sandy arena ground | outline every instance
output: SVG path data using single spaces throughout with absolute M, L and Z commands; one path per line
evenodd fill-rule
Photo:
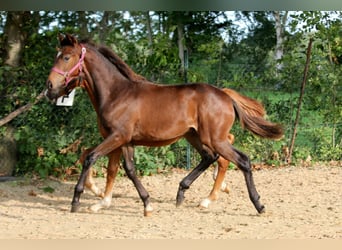
M 69 213 L 75 181 L 62 182 L 53 180 L 38 181 L 24 180 L 0 182 L 0 239 L 168 239 L 303 239 L 342 238 L 342 167 L 340 163 L 337 166 L 293 167 L 254 170 L 255 184 L 261 196 L 261 202 L 266 206 L 266 213 L 258 215 L 248 197 L 243 175 L 239 170 L 229 170 L 226 175 L 226 181 L 230 190 L 229 194 L 221 193 L 218 201 L 206 209 L 197 207 L 200 201 L 208 195 L 213 184 L 211 168 L 197 180 L 186 193 L 186 199 L 181 207 L 175 208 L 175 199 L 179 181 L 188 173 L 183 170 L 175 170 L 169 173 L 140 178 L 150 194 L 154 211 L 152 217 L 143 217 L 143 205 L 132 183 L 125 177 L 118 177 L 116 181 L 112 206 L 95 214 L 89 212 L 87 208 L 100 200 L 87 191 L 81 197 L 82 206 L 79 213 Z M 98 185 L 104 188 L 105 178 L 96 178 Z

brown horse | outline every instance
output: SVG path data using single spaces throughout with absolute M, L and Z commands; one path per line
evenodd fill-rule
M 246 155 L 233 147 L 227 137 L 237 115 L 242 126 L 259 136 L 267 138 L 277 139 L 282 136 L 282 130 L 280 125 L 269 122 L 262 118 L 249 115 L 232 98 L 222 91 L 208 84 L 162 85 L 149 82 L 143 78 L 136 77 L 135 81 L 131 80 L 135 74 L 114 52 L 105 47 L 95 48 L 91 43 L 79 43 L 77 39 L 69 34 L 60 38 L 61 50 L 48 77 L 46 96 L 52 100 L 67 94 L 84 80 L 88 85 L 90 98 L 96 100 L 97 105 L 95 109 L 98 115 L 100 127 L 105 138 L 103 142 L 91 150 L 84 161 L 81 174 L 75 188 L 71 211 L 77 212 L 80 204 L 79 200 L 92 164 L 100 157 L 106 155 L 114 157 L 122 153 L 125 161 L 124 168 L 128 176 L 133 182 L 144 204 L 144 213 L 149 214 L 152 210 L 148 193 L 135 174 L 135 170 L 133 162 L 133 149 L 134 145 L 161 146 L 171 144 L 184 137 L 201 155 L 202 161 L 180 182 L 176 200 L 177 207 L 183 202 L 185 192 L 196 179 L 220 156 L 234 163 L 243 171 L 250 199 L 259 213 L 264 212 L 264 206 L 259 202 L 260 197 L 255 187 L 249 159 Z
M 112 195 L 112 189 L 113 185 L 119 165 L 119 159 L 120 158 L 116 157 L 112 159 L 110 157 L 108 164 L 107 180 L 104 194 L 95 184 L 92 177 L 92 173 L 90 170 L 87 180 L 86 178 L 85 186 L 91 190 L 94 194 L 102 198 L 98 203 L 90 207 L 90 211 L 96 212 L 103 208 L 107 208 L 111 205 Z M 200 205 L 201 207 L 208 208 L 210 204 L 218 199 L 219 193 L 220 190 L 229 194 L 229 190 L 226 183 L 223 182 L 226 171 L 229 165 L 229 161 L 225 160 L 223 157 L 219 157 L 217 161 L 217 165 L 214 171 L 213 178 L 215 182 L 211 191 L 207 198 L 203 199 Z M 231 89 L 224 88 L 222 90 L 241 106 L 244 111 L 253 116 L 257 116 L 262 117 L 265 115 L 265 111 L 263 107 L 260 103 L 255 100 L 242 95 Z M 83 165 L 84 160 L 87 155 L 93 149 L 88 149 L 82 153 L 80 160 Z M 234 141 L 234 135 L 228 133 L 228 140 L 232 145 Z M 88 89 L 86 81 L 82 86 L 83 88 Z M 95 108 L 97 105 L 93 99 L 92 102 Z
M 93 179 L 93 174 L 91 170 L 90 170 L 85 182 L 85 187 L 86 187 L 97 196 L 103 198 L 96 204 L 91 206 L 90 209 L 91 211 L 96 212 L 104 208 L 108 208 L 111 204 L 112 198 L 112 189 L 117 172 L 120 165 L 119 161 L 119 157 L 112 158 L 110 156 L 109 159 L 107 169 L 107 179 L 104 193 L 98 188 Z M 215 168 L 213 176 L 214 182 L 213 188 L 207 198 L 204 199 L 200 204 L 201 207 L 208 208 L 210 203 L 218 199 L 218 194 L 220 190 L 224 192 L 229 193 L 229 189 L 227 188 L 227 184 L 223 182 L 224 178 L 229 162 L 222 157 L 219 157 L 217 161 L 218 164 Z M 80 158 L 80 163 L 83 164 L 85 159 L 89 152 L 91 152 L 92 148 L 88 148 L 90 149 L 84 150 Z M 234 135 L 228 134 L 228 140 L 232 145 L 234 141 Z
M 92 178 L 92 172 L 90 171 L 87 179 L 84 185 L 91 190 L 94 194 L 103 198 L 100 202 L 90 207 L 90 211 L 96 212 L 103 208 L 107 208 L 111 205 L 112 195 L 112 189 L 114 180 L 119 166 L 119 162 L 114 162 L 109 159 L 108 166 L 107 182 L 106 185 L 104 194 L 97 187 L 94 182 Z M 224 192 L 229 193 L 229 189 L 227 188 L 227 184 L 223 182 L 226 171 L 229 165 L 229 161 L 225 160 L 223 157 L 219 157 L 217 161 L 217 167 L 215 168 L 213 178 L 215 182 L 211 191 L 207 198 L 204 199 L 200 204 L 201 207 L 208 208 L 210 204 L 218 199 L 219 193 L 220 190 Z M 231 89 L 224 88 L 222 90 L 241 106 L 244 111 L 253 116 L 257 116 L 262 117 L 265 115 L 265 111 L 263 107 L 260 103 L 255 100 L 242 95 Z M 89 150 L 84 151 L 81 157 L 81 163 L 83 163 L 86 156 L 92 149 L 87 149 Z M 232 134 L 228 134 L 228 140 L 232 145 L 234 141 L 234 137 Z M 95 107 L 97 106 L 93 99 L 92 101 Z M 81 86 L 88 89 L 86 85 Z M 117 161 L 120 159 L 116 158 L 114 159 Z
M 117 173 L 119 165 L 119 157 L 109 158 L 107 176 L 107 180 L 104 194 L 95 184 L 92 177 L 92 173 L 90 170 L 87 180 L 86 178 L 85 186 L 89 189 L 96 195 L 102 198 L 98 203 L 90 207 L 90 211 L 96 212 L 103 208 L 107 208 L 111 205 L 112 195 L 112 191 L 113 183 Z M 217 161 L 217 165 L 214 171 L 213 178 L 215 182 L 211 191 L 207 198 L 204 199 L 200 204 L 201 207 L 208 208 L 210 204 L 218 199 L 219 193 L 220 190 L 229 194 L 229 190 L 226 183 L 223 182 L 226 171 L 229 165 L 229 161 L 225 160 L 223 157 L 219 157 Z M 265 111 L 263 107 L 260 103 L 255 100 L 242 95 L 231 89 L 225 88 L 222 90 L 241 106 L 244 111 L 253 116 L 257 116 L 262 117 L 265 115 Z M 80 161 L 83 165 L 84 160 L 87 155 L 93 149 L 86 149 L 82 154 Z M 228 140 L 232 145 L 234 141 L 234 135 L 228 133 Z M 87 84 L 85 81 L 81 86 L 88 90 Z M 95 108 L 97 105 L 92 98 L 92 102 Z M 140 76 L 133 76 L 136 77 L 142 77 Z

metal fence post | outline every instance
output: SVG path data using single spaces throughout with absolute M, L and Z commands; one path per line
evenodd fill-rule
M 187 75 L 188 65 L 188 53 L 187 49 L 184 49 L 183 53 L 184 59 L 184 68 L 183 66 L 184 70 L 184 81 L 187 85 L 188 81 Z M 191 150 L 190 145 L 191 144 L 187 143 L 186 158 L 187 163 L 186 164 L 186 169 L 190 169 L 191 165 Z

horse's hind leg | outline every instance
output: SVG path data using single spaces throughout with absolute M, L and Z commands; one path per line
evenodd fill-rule
M 217 143 L 217 141 L 214 146 L 218 153 L 225 158 L 230 160 L 235 164 L 237 165 L 239 169 L 241 169 L 244 175 L 245 180 L 247 187 L 250 199 L 258 212 L 260 213 L 264 212 L 264 206 L 259 202 L 260 197 L 255 187 L 250 161 L 248 157 L 243 153 L 234 148 L 228 141 L 224 141 L 226 142 Z
M 249 197 L 258 212 L 259 213 L 263 213 L 265 208 L 264 207 L 259 201 L 260 197 L 255 187 L 254 180 L 252 174 L 251 166 L 249 158 L 244 154 L 241 152 L 239 152 L 240 156 L 240 161 L 237 165 L 243 172 L 249 195 Z
M 96 204 L 90 207 L 90 211 L 96 212 L 103 208 L 107 208 L 111 205 L 113 190 L 114 181 L 118 171 L 120 164 L 121 149 L 120 149 L 113 152 L 108 155 L 109 160 L 108 163 L 106 183 L 105 191 L 103 195 L 103 199 L 101 200 Z
M 129 145 L 125 145 L 127 146 L 122 147 L 122 151 L 124 158 L 125 162 L 124 163 L 124 168 L 128 177 L 133 183 L 137 190 L 140 197 L 143 202 L 144 206 L 144 216 L 150 216 L 153 210 L 152 206 L 150 204 L 150 198 L 148 193 L 140 181 L 137 177 L 135 172 L 134 159 L 134 150 L 133 146 Z
M 228 193 L 230 192 L 227 186 L 228 186 L 227 183 L 224 182 L 224 178 L 228 167 L 230 163 L 231 162 L 226 160 L 222 157 L 221 156 L 218 160 L 218 166 L 214 169 L 213 178 L 215 181 L 214 186 L 217 180 L 217 184 L 218 184 L 216 188 L 217 190 L 219 189 L 223 192 Z M 221 164 L 221 168 L 220 166 Z M 221 182 L 221 186 L 220 184 Z
M 180 182 L 179 187 L 177 194 L 176 201 L 176 205 L 177 207 L 181 205 L 185 197 L 184 196 L 185 191 L 190 188 L 190 186 L 212 163 L 216 161 L 217 157 L 205 151 L 203 151 L 201 155 L 202 155 L 202 159 L 198 166 L 197 166 Z
M 208 197 L 202 200 L 200 204 L 200 206 L 207 209 L 212 202 L 217 200 L 219 195 L 218 196 L 219 191 L 223 189 L 223 191 L 228 193 L 229 191 L 224 182 L 223 182 L 225 175 L 228 164 L 229 166 L 229 161 L 225 160 L 223 157 L 219 157 L 218 161 L 217 159 L 218 164 L 217 169 L 218 172 L 215 178 L 215 175 L 214 178 L 215 181 L 213 187 Z
M 185 197 L 184 196 L 185 191 L 189 188 L 192 183 L 208 168 L 211 164 L 217 160 L 218 156 L 214 154 L 211 150 L 201 143 L 200 139 L 199 139 L 198 135 L 195 134 L 190 132 L 185 137 L 189 142 L 200 154 L 202 158 L 200 163 L 180 182 L 179 187 L 176 198 L 176 205 L 177 207 L 181 205 Z
M 223 158 L 224 157 L 219 157 L 217 161 L 218 165 L 215 170 L 217 170 L 213 177 L 214 177 L 215 182 L 211 191 L 208 197 L 203 200 L 200 204 L 201 207 L 208 208 L 210 204 L 218 199 L 219 191 L 220 189 L 224 192 L 229 193 L 229 191 L 227 187 L 227 184 L 223 182 L 227 168 L 228 167 L 230 162 Z M 232 134 L 228 134 L 228 139 L 231 144 L 233 144 L 234 140 L 234 135 Z

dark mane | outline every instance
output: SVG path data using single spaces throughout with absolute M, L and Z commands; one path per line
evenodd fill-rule
M 87 38 L 81 40 L 80 43 L 86 44 L 92 46 L 115 66 L 116 66 L 120 73 L 128 79 L 137 82 L 146 81 L 148 80 L 144 77 L 136 73 L 118 56 L 109 48 L 105 46 L 95 44 L 91 39 Z
M 110 49 L 108 47 L 102 46 L 98 46 L 97 49 L 104 57 L 108 59 L 111 63 L 117 67 L 121 74 L 122 74 L 127 78 L 132 81 L 139 82 L 143 81 L 147 81 L 146 78 L 140 75 L 135 73 L 127 64 Z
M 95 48 L 97 48 L 97 45 L 89 38 L 85 38 L 79 41 L 80 44 L 87 44 Z

